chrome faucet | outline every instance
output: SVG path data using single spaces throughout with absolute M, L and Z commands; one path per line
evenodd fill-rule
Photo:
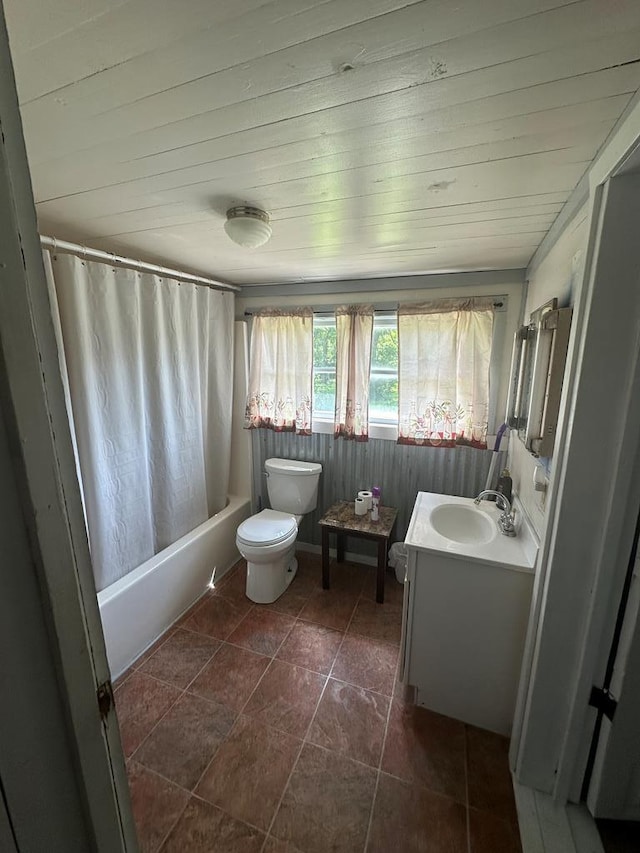
M 515 511 L 513 510 L 509 501 L 502 493 L 491 489 L 487 489 L 482 491 L 474 500 L 475 505 L 479 505 L 482 499 L 492 495 L 495 496 L 497 505 L 502 511 L 497 521 L 500 532 L 504 535 L 512 537 L 516 537 L 515 520 Z

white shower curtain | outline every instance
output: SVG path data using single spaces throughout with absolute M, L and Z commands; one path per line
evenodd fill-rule
M 64 349 L 71 425 L 73 429 L 97 590 L 102 590 L 226 506 L 229 477 L 233 366 L 234 294 L 62 254 L 45 253 L 45 265 L 54 299 L 53 314 Z

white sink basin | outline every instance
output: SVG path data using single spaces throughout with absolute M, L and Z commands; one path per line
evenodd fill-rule
M 485 544 L 495 537 L 497 533 L 495 522 L 490 518 L 483 511 L 472 506 L 462 505 L 458 503 L 448 503 L 435 506 L 430 515 L 430 522 L 434 530 L 442 536 L 456 542 L 466 544 Z
M 411 548 L 433 554 L 463 559 L 481 565 L 496 565 L 520 571 L 533 571 L 536 561 L 539 543 L 519 505 L 517 535 L 513 537 L 501 535 L 497 523 L 501 513 L 494 502 L 483 501 L 478 505 L 470 498 L 424 492 L 419 492 L 404 543 Z

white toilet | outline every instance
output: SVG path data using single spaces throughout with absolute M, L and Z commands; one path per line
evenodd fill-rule
M 247 562 L 246 596 L 255 602 L 264 604 L 273 602 L 282 595 L 295 576 L 297 569 L 295 546 L 299 524 L 304 514 L 316 509 L 317 501 L 318 483 L 322 467 L 319 463 L 304 462 L 293 460 L 272 458 L 265 461 L 268 493 L 272 509 L 265 509 L 246 520 L 237 528 L 236 546 Z

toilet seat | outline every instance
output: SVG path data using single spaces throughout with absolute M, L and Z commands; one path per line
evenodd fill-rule
M 247 519 L 238 527 L 236 536 L 238 544 L 257 547 L 276 545 L 297 535 L 297 523 L 293 515 L 269 509 L 265 509 Z

